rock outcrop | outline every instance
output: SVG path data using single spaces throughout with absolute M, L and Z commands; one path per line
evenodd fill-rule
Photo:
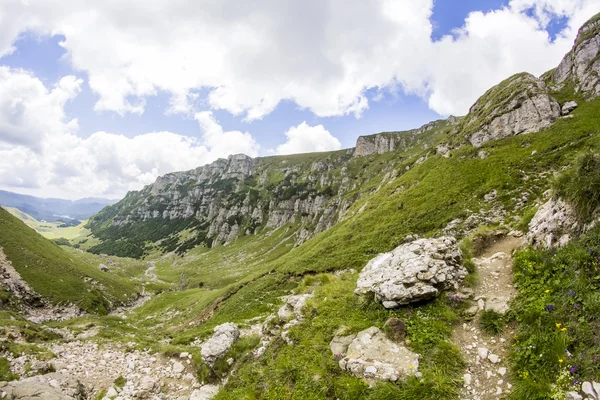
M 574 83 L 576 92 L 580 92 L 588 99 L 594 98 L 600 96 L 600 14 L 597 14 L 585 23 L 579 30 L 575 44 L 571 51 L 567 53 L 559 65 L 552 73 L 552 80 L 556 85 L 561 85 L 570 80 Z
M 334 357 L 339 358 L 339 365 L 341 369 L 346 370 L 358 377 L 364 378 L 368 381 L 378 380 L 389 381 L 396 381 L 405 377 L 419 374 L 418 370 L 420 355 L 413 352 L 403 346 L 389 340 L 384 333 L 374 326 L 354 335 L 344 336 L 336 336 L 329 345 Z
M 288 332 L 290 328 L 299 324 L 304 319 L 302 311 L 306 305 L 307 300 L 313 296 L 312 292 L 307 294 L 295 295 L 287 296 L 282 299 L 286 302 L 278 311 L 278 318 L 281 323 L 284 323 L 281 333 L 281 337 L 289 344 L 293 344 L 292 340 L 288 336 Z
M 558 102 L 548 94 L 548 91 L 543 81 L 528 73 L 520 73 L 509 78 L 487 91 L 470 109 L 469 114 L 463 119 L 461 130 L 474 147 L 478 147 L 489 141 L 501 139 L 517 135 L 536 132 L 549 126 L 561 115 L 561 108 Z
M 371 293 L 387 308 L 394 308 L 400 305 L 436 297 L 444 290 L 457 288 L 459 284 L 468 273 L 462 265 L 462 255 L 457 245 L 456 239 L 448 236 L 435 239 L 419 239 L 400 246 L 388 253 L 380 254 L 368 263 L 359 275 L 355 292 L 363 295 Z
M 0 382 L 0 398 L 8 400 L 72 400 L 76 397 L 71 397 L 64 394 L 59 390 L 51 386 L 47 383 L 39 383 L 28 379 L 28 380 L 9 382 Z
M 329 228 L 341 219 L 343 214 L 352 204 L 355 198 L 340 196 L 346 192 L 355 189 L 360 182 L 350 183 L 350 173 L 342 166 L 352 157 L 349 151 L 341 151 L 309 158 L 301 163 L 290 163 L 285 159 L 252 158 L 242 155 L 231 156 L 189 171 L 171 173 L 161 177 L 140 191 L 130 191 L 122 201 L 106 208 L 90 219 L 90 226 L 94 234 L 105 242 L 105 246 L 95 252 L 132 256 L 141 256 L 137 254 L 111 253 L 114 247 L 108 245 L 122 237 L 131 242 L 130 231 L 147 235 L 131 245 L 143 249 L 145 240 L 155 241 L 188 228 L 193 232 L 183 244 L 173 243 L 174 247 L 165 249 L 171 251 L 180 247 L 184 250 L 201 244 L 212 245 L 226 244 L 243 235 L 255 234 L 262 229 L 276 229 L 288 224 L 300 222 L 296 245 Z M 156 225 L 164 232 L 162 236 L 151 233 L 157 230 Z
M 233 344 L 239 337 L 239 328 L 233 323 L 225 323 L 214 328 L 214 335 L 201 345 L 201 355 L 203 359 L 208 365 L 213 366 L 216 361 L 224 356 L 229 350 Z
M 560 198 L 552 198 L 540 207 L 529 224 L 529 231 L 526 237 L 529 244 L 533 246 L 548 249 L 563 246 L 568 243 L 579 228 L 578 222 L 572 207 Z
M 429 139 L 432 137 L 426 133 L 434 133 L 445 130 L 449 130 L 461 120 L 457 117 L 451 116 L 448 119 L 435 121 L 426 124 L 419 128 L 400 132 L 387 132 L 366 136 L 360 136 L 357 140 L 356 146 L 354 152 L 355 157 L 371 155 L 372 154 L 381 154 L 393 151 L 404 149 L 422 144 L 426 149 L 429 145 Z

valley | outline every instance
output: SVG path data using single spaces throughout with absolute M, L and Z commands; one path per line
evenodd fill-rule
M 600 159 L 600 24 L 598 15 L 582 26 L 577 43 L 558 68 L 538 78 L 524 72 L 509 78 L 487 91 L 464 117 L 450 117 L 406 132 L 389 132 L 359 137 L 355 148 L 328 152 L 254 158 L 239 154 L 187 171 L 170 173 L 71 227 L 40 221 L 12 207 L 0 209 L 0 399 L 190 399 L 371 399 L 599 399 L 600 375 Z

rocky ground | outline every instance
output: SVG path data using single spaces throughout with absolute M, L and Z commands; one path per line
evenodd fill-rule
M 478 269 L 478 283 L 474 288 L 473 299 L 478 303 L 467 312 L 475 315 L 473 319 L 456 328 L 453 334 L 453 342 L 462 350 L 464 357 L 468 364 L 464 376 L 464 387 L 460 399 L 469 400 L 482 400 L 502 398 L 511 391 L 511 385 L 507 376 L 508 364 L 507 356 L 512 337 L 514 332 L 511 326 L 507 326 L 497 335 L 491 335 L 482 331 L 479 326 L 482 310 L 491 310 L 503 313 L 508 309 L 508 301 L 514 297 L 516 293 L 512 281 L 512 251 L 523 244 L 524 239 L 516 237 L 508 236 L 499 240 L 488 248 L 479 258 L 474 259 Z

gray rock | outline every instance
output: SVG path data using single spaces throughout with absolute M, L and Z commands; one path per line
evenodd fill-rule
M 487 311 L 493 311 L 503 315 L 509 310 L 509 303 L 508 305 L 510 299 L 506 297 L 489 297 L 485 303 L 484 309 Z
M 378 255 L 367 264 L 360 274 L 357 283 L 356 293 L 365 295 L 370 293 L 374 294 L 376 300 L 383 303 L 384 307 L 390 307 L 436 297 L 444 290 L 451 289 L 457 289 L 459 284 L 468 273 L 462 266 L 462 256 L 455 239 L 451 237 L 442 237 L 435 239 L 421 239 L 399 246 L 391 252 Z
M 557 68 L 553 71 L 552 78 L 555 83 L 561 84 L 569 80 L 574 82 L 576 92 L 580 92 L 588 99 L 594 98 L 600 95 L 600 60 L 598 56 L 600 49 L 600 20 L 593 18 L 584 24 L 579 30 L 577 38 L 574 47 L 565 56 Z
M 562 115 L 566 115 L 569 114 L 578 107 L 578 104 L 574 101 L 569 101 L 564 104 L 563 105 L 561 111 Z
M 366 136 L 360 136 L 357 140 L 354 155 L 355 157 L 364 156 L 375 154 L 381 154 L 401 149 L 405 149 L 422 143 L 422 138 L 424 133 L 447 125 L 456 125 L 460 119 L 452 116 L 445 120 L 434 121 L 424 125 L 419 128 L 401 132 L 391 133 L 385 133 Z M 441 149 L 444 155 L 451 149 L 442 145 L 438 152 L 439 154 Z
M 225 323 L 214 328 L 214 335 L 201 345 L 201 355 L 203 359 L 208 365 L 213 366 L 216 361 L 227 353 L 233 344 L 239 337 L 239 330 L 236 324 L 230 323 Z
M 521 73 L 509 78 L 491 89 L 472 106 L 467 116 L 464 129 L 474 147 L 478 147 L 489 141 L 501 139 L 517 135 L 536 132 L 549 126 L 560 116 L 560 106 L 556 100 L 550 96 L 543 82 L 539 79 L 530 74 Z
M 568 204 L 559 198 L 553 198 L 540 207 L 529 224 L 529 231 L 526 237 L 529 244 L 533 246 L 548 249 L 563 246 L 568 243 L 573 235 L 579 227 L 573 208 Z
M 284 297 L 285 302 L 283 306 L 278 310 L 278 316 L 281 322 L 286 322 L 294 318 L 301 318 L 302 310 L 305 306 L 307 300 L 313 296 L 312 294 L 304 294 L 300 295 L 295 295 Z
M 579 393 L 572 391 L 572 392 L 567 392 L 565 400 L 583 400 L 583 395 L 582 397 Z
M 105 265 L 103 264 L 99 264 L 98 268 L 102 271 L 105 272 L 110 272 L 109 268 Z
M 584 394 L 588 396 L 588 398 L 592 399 L 597 400 L 599 399 L 598 395 L 594 389 L 593 384 L 592 382 L 583 382 L 582 385 L 582 390 Z
M 346 343 L 350 342 L 347 346 L 345 352 L 333 353 L 336 355 L 340 354 L 344 356 L 339 362 L 340 367 L 358 377 L 364 378 L 369 381 L 374 380 L 395 381 L 418 372 L 420 355 L 414 353 L 403 346 L 395 343 L 388 339 L 385 334 L 375 327 L 371 327 L 354 335 L 334 339 L 332 349 L 339 350 L 338 345 L 344 347 Z
M 198 389 L 194 390 L 191 395 L 189 399 L 190 400 L 209 400 L 213 398 L 218 393 L 219 389 L 219 387 L 214 385 L 205 385 Z

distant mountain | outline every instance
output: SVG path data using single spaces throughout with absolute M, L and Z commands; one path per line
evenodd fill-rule
M 60 221 L 68 222 L 74 220 L 83 220 L 88 218 L 108 205 L 115 203 L 115 200 L 96 198 L 86 198 L 74 201 L 70 200 L 51 198 L 39 198 L 0 190 L 0 205 L 16 208 L 40 221 L 44 220 L 49 222 Z

